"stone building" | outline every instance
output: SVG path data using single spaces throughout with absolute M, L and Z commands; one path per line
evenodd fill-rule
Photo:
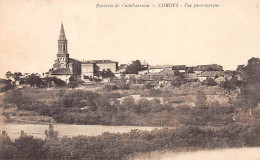
M 110 71 L 115 74 L 118 69 L 118 62 L 113 61 L 109 60 L 89 60 L 91 61 L 86 61 L 82 62 L 81 67 L 82 72 L 81 75 L 82 79 L 94 78 L 92 77 L 97 76 L 98 76 L 98 73 L 102 71 Z
M 54 76 L 61 79 L 68 83 L 69 81 L 69 79 L 72 75 L 78 78 L 80 77 L 81 73 L 81 61 L 74 59 L 69 57 L 67 42 L 67 41 L 64 29 L 63 24 L 61 24 L 60 34 L 59 36 L 58 45 L 58 49 L 57 58 L 54 63 L 53 68 L 50 72 L 51 76 Z

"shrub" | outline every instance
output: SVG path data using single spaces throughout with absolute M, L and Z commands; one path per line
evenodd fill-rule
M 213 79 L 208 77 L 207 76 L 206 81 L 205 79 L 202 83 L 202 85 L 212 86 L 215 86 L 219 84 Z
M 0 79 L 0 93 L 5 92 L 9 90 L 14 88 L 14 86 L 12 84 L 11 80 Z

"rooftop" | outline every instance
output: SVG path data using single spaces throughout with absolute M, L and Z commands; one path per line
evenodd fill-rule
M 83 61 L 83 63 L 94 63 L 98 64 L 103 63 L 117 63 L 117 62 L 110 60 L 90 60 L 88 61 Z
M 213 77 L 217 75 L 219 76 L 224 75 L 224 71 L 207 71 L 203 72 L 199 75 L 197 76 L 202 77 Z
M 160 69 L 171 68 L 174 66 L 170 65 L 150 65 L 149 68 L 152 69 Z
M 58 68 L 60 69 L 56 69 L 50 72 L 52 76 L 53 75 L 71 75 L 72 74 L 69 68 Z

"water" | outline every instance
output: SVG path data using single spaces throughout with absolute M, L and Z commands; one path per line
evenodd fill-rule
M 137 129 L 145 131 L 150 131 L 156 128 L 157 127 L 150 127 L 130 126 L 111 126 L 91 125 L 74 125 L 56 124 L 58 125 L 54 125 L 54 130 L 58 130 L 58 136 L 60 137 L 65 136 L 69 136 L 69 137 L 81 135 L 90 136 L 95 136 L 100 135 L 104 132 L 115 133 L 126 133 L 131 131 L 132 130 Z M 48 129 L 48 125 L 37 125 L 27 124 L 29 125 L 21 124 L 8 124 L 6 125 L 0 125 L 0 130 L 2 130 L 6 131 L 11 139 L 15 139 L 20 137 L 21 130 L 25 130 L 24 131 L 27 135 L 31 135 L 38 138 L 44 139 L 45 137 L 44 131 Z

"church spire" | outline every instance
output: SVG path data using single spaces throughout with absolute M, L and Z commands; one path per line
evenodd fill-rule
M 63 25 L 63 24 L 62 22 L 61 26 L 59 38 L 59 40 L 66 40 L 66 37 Z
M 62 55 L 67 56 L 68 52 L 67 51 L 67 41 L 64 30 L 63 24 L 62 22 L 61 26 L 59 38 L 58 43 L 58 54 Z

